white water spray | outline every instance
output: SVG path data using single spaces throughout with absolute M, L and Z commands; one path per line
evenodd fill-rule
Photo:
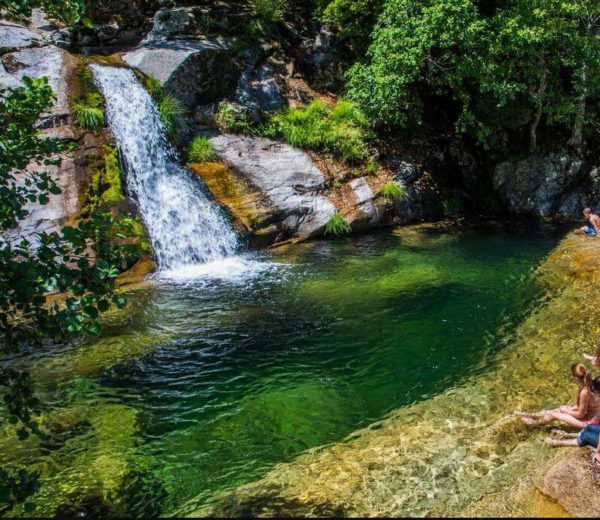
M 169 143 L 161 117 L 152 99 L 130 69 L 92 65 L 95 79 L 105 97 L 108 123 L 117 141 L 126 167 L 128 189 L 138 202 L 141 214 L 147 227 L 160 270 L 172 270 L 221 260 L 235 254 L 238 246 L 238 239 L 218 205 L 212 201 L 202 181 L 180 165 L 177 161 L 177 154 Z

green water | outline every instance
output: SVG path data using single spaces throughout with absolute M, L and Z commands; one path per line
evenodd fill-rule
M 277 463 L 288 461 L 308 448 L 342 439 L 353 431 L 380 418 L 392 410 L 439 393 L 466 376 L 488 369 L 492 354 L 509 343 L 515 326 L 524 318 L 542 291 L 531 274 L 564 233 L 555 229 L 531 229 L 518 232 L 461 230 L 444 231 L 428 228 L 389 232 L 342 240 L 304 244 L 261 257 L 271 268 L 226 280 L 200 279 L 177 282 L 157 281 L 131 295 L 127 314 L 109 319 L 102 339 L 94 344 L 64 347 L 41 353 L 28 365 L 50 407 L 45 420 L 57 439 L 42 446 L 33 442 L 20 443 L 5 432 L 1 438 L 3 463 L 16 467 L 24 465 L 42 470 L 42 488 L 35 500 L 38 514 L 76 514 L 81 512 L 126 515 L 188 514 L 209 501 L 217 493 L 258 479 Z

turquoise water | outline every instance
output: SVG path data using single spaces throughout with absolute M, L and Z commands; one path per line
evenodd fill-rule
M 208 279 L 183 282 L 156 281 L 130 295 L 130 306 L 125 316 L 111 318 L 98 344 L 67 348 L 38 356 L 31 369 L 61 426 L 62 441 L 51 449 L 5 442 L 4 459 L 43 468 L 42 489 L 35 501 L 39 514 L 95 512 L 117 515 L 187 514 L 206 503 L 217 493 L 260 478 L 276 463 L 288 461 L 308 448 L 335 441 L 401 407 L 443 391 L 475 371 L 484 371 L 490 366 L 492 354 L 510 342 L 512 332 L 542 292 L 531 274 L 564 233 L 555 229 L 531 229 L 518 232 L 420 228 L 296 246 L 262 256 L 269 269 L 231 280 Z

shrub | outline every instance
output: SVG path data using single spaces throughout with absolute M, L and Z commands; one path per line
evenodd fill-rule
M 176 131 L 176 124 L 178 119 L 187 113 L 181 103 L 174 97 L 168 94 L 164 94 L 158 105 L 158 110 L 160 114 L 168 136 L 173 137 Z
M 207 137 L 201 136 L 196 136 L 189 146 L 187 156 L 189 162 L 200 163 L 213 160 L 216 156 L 214 147 Z
M 253 130 L 251 118 L 244 108 L 225 101 L 219 105 L 219 109 L 216 118 L 216 122 L 219 129 L 225 132 L 247 134 L 252 133 Z
M 330 108 L 324 101 L 316 100 L 305 107 L 299 108 L 288 108 L 277 114 L 261 128 L 261 133 L 269 137 L 282 140 L 299 148 L 330 153 L 345 162 L 355 162 L 366 159 L 368 153 L 365 139 L 369 136 L 366 127 L 367 123 L 364 117 L 352 102 L 340 100 L 334 108 Z
M 454 216 L 461 212 L 462 208 L 462 203 L 460 199 L 456 196 L 452 196 L 447 199 L 443 201 L 442 206 L 443 204 L 443 212 L 445 217 L 449 217 Z
M 285 14 L 289 7 L 288 0 L 250 0 L 250 6 L 252 13 L 260 23 L 271 26 L 282 21 Z
M 93 132 L 96 132 L 106 125 L 102 96 L 97 93 L 90 93 L 77 101 L 73 106 L 73 110 L 76 124 L 81 127 Z
M 329 220 L 326 225 L 325 235 L 329 235 L 340 236 L 347 234 L 351 231 L 351 227 L 347 220 L 339 213 L 335 213 Z
M 398 200 L 402 200 L 407 198 L 408 196 L 406 188 L 401 184 L 397 182 L 393 181 L 383 186 L 381 190 L 381 195 L 387 199 Z

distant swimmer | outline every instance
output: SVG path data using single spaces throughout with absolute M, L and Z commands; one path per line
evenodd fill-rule
M 593 213 L 589 207 L 588 207 L 583 210 L 584 217 L 587 219 L 587 224 L 578 230 L 579 233 L 581 233 L 593 236 L 600 236 L 600 217 L 595 213 Z
M 574 363 L 571 368 L 572 375 L 580 390 L 579 391 L 577 401 L 575 405 L 570 405 L 562 406 L 553 410 L 545 410 L 533 413 L 519 412 L 514 412 L 529 426 L 537 426 L 544 425 L 556 420 L 576 428 L 583 429 L 592 424 L 600 424 L 600 397 L 597 392 L 600 388 L 596 389 L 592 388 L 592 382 L 591 373 L 583 363 Z

